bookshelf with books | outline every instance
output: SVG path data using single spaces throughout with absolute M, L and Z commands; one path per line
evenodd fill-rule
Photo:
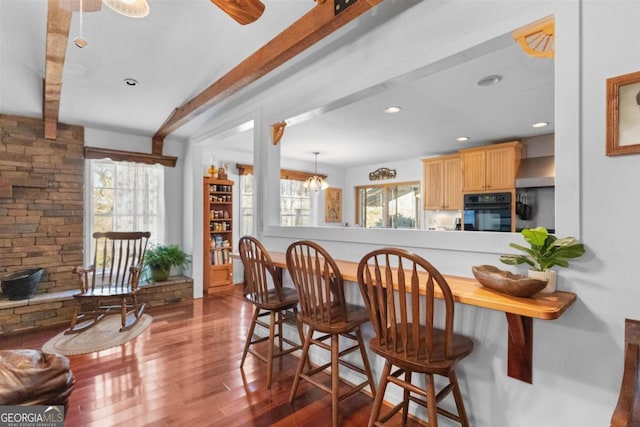
M 211 293 L 228 289 L 233 283 L 233 262 L 231 256 L 233 248 L 233 181 L 208 177 L 204 177 L 204 198 L 203 202 L 204 230 L 204 293 Z

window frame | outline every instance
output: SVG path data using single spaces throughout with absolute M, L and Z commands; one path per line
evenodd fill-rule
M 406 181 L 404 182 L 399 182 L 379 184 L 371 184 L 355 186 L 355 221 L 356 225 L 367 228 L 361 221 L 361 211 L 362 209 L 360 192 L 363 190 L 374 188 L 378 188 L 383 190 L 383 208 L 382 219 L 383 227 L 367 227 L 369 228 L 392 229 L 398 229 L 398 227 L 391 227 L 386 225 L 389 223 L 389 206 L 390 198 L 389 196 L 392 188 L 413 186 L 417 187 L 416 196 L 415 195 L 417 209 L 416 212 L 415 227 L 409 228 L 399 228 L 402 229 L 421 229 L 421 211 L 420 207 L 421 187 L 421 181 Z
M 115 199 L 117 192 L 117 183 L 115 182 L 117 175 L 116 169 L 118 164 L 130 163 L 134 163 L 139 166 L 147 168 L 155 168 L 158 174 L 156 180 L 160 187 L 156 189 L 157 194 L 156 221 L 157 223 L 156 230 L 141 230 L 144 231 L 151 231 L 152 235 L 150 240 L 150 244 L 163 244 L 166 237 L 166 208 L 164 200 L 165 185 L 164 172 L 164 167 L 159 164 L 154 164 L 126 161 L 116 161 L 106 158 L 86 158 L 85 180 L 88 184 L 85 189 L 85 204 L 84 211 L 85 215 L 84 224 L 85 233 L 84 240 L 84 263 L 87 265 L 92 264 L 93 256 L 92 252 L 94 248 L 93 239 L 95 216 L 95 206 L 93 197 L 95 189 L 94 171 L 96 163 L 110 163 L 115 164 L 114 169 L 114 180 L 113 187 Z M 150 209 L 149 205 L 144 203 L 144 215 L 134 215 L 134 224 L 137 223 L 137 218 L 144 216 L 148 218 Z M 133 206 L 137 206 L 137 201 L 138 194 L 141 190 L 133 188 L 128 190 L 133 191 Z M 114 214 L 110 215 L 101 214 L 100 216 L 115 218 L 113 217 L 122 216 Z M 149 187 L 148 177 L 145 186 L 147 192 Z M 136 231 L 134 230 L 112 230 L 115 231 Z

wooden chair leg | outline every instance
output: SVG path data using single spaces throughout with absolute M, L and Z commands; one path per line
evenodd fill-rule
M 123 309 L 124 314 L 123 325 L 119 331 L 122 332 L 132 329 L 140 320 L 143 314 L 146 307 L 145 303 L 138 305 L 134 294 L 131 298 L 132 303 L 128 305 L 125 298 Z M 132 311 L 127 311 L 127 307 L 132 307 Z M 130 315 L 133 314 L 133 317 Z
M 304 368 L 305 363 L 310 366 L 309 356 L 308 354 L 312 338 L 313 333 L 313 329 L 309 327 L 306 338 L 303 341 L 303 345 L 302 354 L 298 366 L 297 371 L 294 377 L 294 381 L 290 395 L 289 399 L 289 403 L 293 403 L 295 399 L 298 387 Z
M 299 319 L 298 318 L 297 312 L 298 313 L 297 307 L 293 307 L 292 312 L 293 310 L 293 314 L 295 321 L 296 326 L 300 340 L 300 344 L 301 348 L 305 345 L 306 341 L 302 322 L 301 323 Z M 310 363 L 310 358 L 307 358 L 307 369 L 311 370 L 312 368 L 311 361 Z
M 122 297 L 121 300 L 121 332 L 126 327 L 127 313 L 127 301 L 126 297 Z
M 285 321 L 286 316 L 286 312 L 284 309 L 283 311 L 279 311 L 278 310 L 276 318 L 277 316 L 278 333 L 277 331 L 278 339 L 278 352 L 282 352 L 284 350 L 283 343 L 283 324 Z
M 254 310 L 254 314 L 252 320 L 248 333 L 245 344 L 241 361 L 240 365 L 241 369 L 244 363 L 250 346 L 252 341 L 253 336 L 260 310 L 256 307 Z
M 380 413 L 386 389 L 388 382 L 388 377 L 391 372 L 392 365 L 390 361 L 386 360 L 380 379 L 380 380 L 374 401 L 368 425 L 368 427 L 374 427 L 376 423 L 380 417 Z
M 469 427 L 469 423 L 465 408 L 456 373 L 454 369 L 451 369 L 449 376 L 449 380 L 453 387 L 453 394 L 457 409 L 460 420 L 462 427 Z
M 376 390 L 372 372 L 366 349 L 363 338 L 362 333 L 360 328 L 357 328 L 355 332 L 360 350 L 364 368 L 367 378 L 372 395 L 372 399 L 376 397 Z
M 427 396 L 427 410 L 429 425 L 431 427 L 438 427 L 437 410 L 437 403 L 436 399 L 434 378 L 432 374 L 425 374 L 425 384 Z
M 79 311 L 80 311 L 80 303 L 76 301 L 76 306 L 74 310 L 69 328 L 65 333 L 66 334 L 72 334 L 75 329 L 77 323 Z
M 273 363 L 274 347 L 275 343 L 275 330 L 277 318 L 276 319 L 277 313 L 273 309 L 270 313 L 270 318 L 269 335 L 267 357 L 267 389 L 271 388 L 272 377 Z
M 338 408 L 339 398 L 339 335 L 335 334 L 331 334 L 331 390 L 332 412 L 332 423 L 333 427 L 337 427 L 339 414 Z
M 406 426 L 408 421 L 409 408 L 409 404 L 410 390 L 407 388 L 403 388 L 403 413 L 402 417 L 403 421 L 403 425 Z M 404 376 L 405 374 L 405 382 L 411 385 L 412 375 L 412 371 L 405 371 Z

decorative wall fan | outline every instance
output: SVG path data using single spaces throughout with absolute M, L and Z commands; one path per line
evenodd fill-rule
M 113 10 L 128 17 L 139 18 L 147 16 L 150 10 L 147 0 L 59 0 L 60 7 L 64 9 L 76 12 L 93 12 L 100 11 L 103 3 Z M 255 21 L 264 13 L 265 6 L 260 0 L 209 0 L 241 25 L 245 25 Z
M 545 58 L 553 58 L 555 53 L 555 33 L 554 18 L 550 16 L 534 22 L 519 29 L 513 32 L 513 37 L 521 46 L 524 51 L 531 56 Z

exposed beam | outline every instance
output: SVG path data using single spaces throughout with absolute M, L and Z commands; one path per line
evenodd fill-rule
M 358 17 L 384 0 L 357 0 L 337 14 L 334 10 L 339 0 L 320 2 L 310 11 L 215 82 L 182 106 L 174 110 L 153 137 L 153 153 L 161 152 L 164 139 L 168 135 L 208 109 L 226 99 L 245 87 L 257 80 L 322 39 Z
M 46 40 L 46 54 L 45 75 L 43 91 L 43 107 L 44 137 L 48 139 L 56 139 L 57 135 L 57 128 L 60 103 L 63 70 L 72 14 L 71 11 L 60 8 L 57 0 L 48 0 L 48 7 L 47 33 Z
M 170 167 L 175 167 L 177 161 L 177 157 L 137 152 L 118 150 L 87 146 L 84 149 L 84 159 L 101 159 L 108 158 L 114 161 L 127 161 L 148 164 L 159 164 Z

